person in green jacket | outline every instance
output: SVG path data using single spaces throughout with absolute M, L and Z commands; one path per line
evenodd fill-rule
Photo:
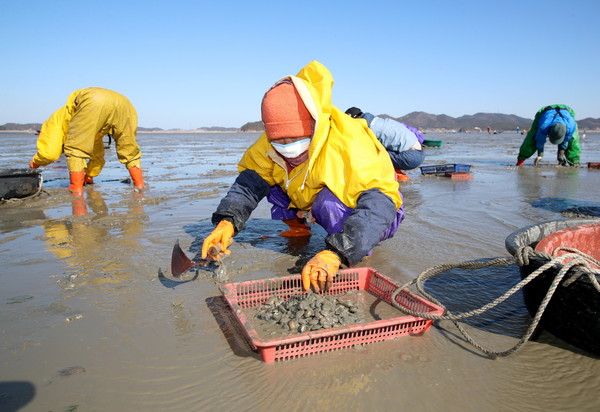
M 537 166 L 544 156 L 544 147 L 547 140 L 553 144 L 558 145 L 557 158 L 559 164 L 563 166 L 569 165 L 578 165 L 580 161 L 580 150 L 578 130 L 574 112 L 569 106 L 557 104 L 543 107 L 536 113 L 533 123 L 522 144 L 520 149 L 516 166 L 522 166 L 525 160 L 534 154 L 537 149 L 538 154 L 533 164 Z

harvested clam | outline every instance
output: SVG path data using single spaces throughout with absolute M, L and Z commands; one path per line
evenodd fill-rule
M 271 296 L 256 310 L 255 318 L 280 326 L 285 330 L 289 330 L 293 333 L 311 331 L 359 323 L 363 322 L 363 318 L 359 304 L 336 296 L 313 294 L 305 294 L 293 295 L 287 300 L 277 296 Z

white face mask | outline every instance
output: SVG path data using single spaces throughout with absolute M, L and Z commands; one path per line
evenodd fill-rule
M 307 138 L 292 143 L 286 144 L 279 144 L 271 141 L 271 143 L 274 149 L 282 156 L 286 158 L 292 159 L 298 157 L 308 149 L 311 141 L 311 139 Z

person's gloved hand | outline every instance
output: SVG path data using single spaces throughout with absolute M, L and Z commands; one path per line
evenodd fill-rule
M 543 153 L 538 153 L 538 155 L 534 161 L 534 165 L 536 166 L 540 163 L 543 158 Z
M 352 117 L 353 118 L 359 118 L 362 116 L 363 112 L 359 108 L 355 107 L 350 107 L 345 113 Z
M 32 159 L 29 163 L 29 167 L 33 169 L 35 169 L 39 167 L 39 165 L 37 165 Z
M 525 159 L 518 159 L 516 165 L 517 166 L 522 166 L 524 163 Z
M 557 158 L 558 162 L 561 166 L 566 166 L 567 162 L 564 150 L 558 150 Z
M 232 252 L 227 249 L 229 246 L 234 233 L 234 227 L 232 223 L 227 220 L 221 220 L 219 223 L 210 235 L 205 238 L 202 248 L 202 260 L 207 258 L 209 249 L 219 244 L 221 246 L 217 256 L 210 256 L 215 260 L 219 260 L 224 255 L 228 255 Z
M 304 290 L 308 290 L 312 287 L 313 291 L 317 293 L 321 291 L 327 291 L 330 287 L 336 274 L 341 264 L 341 261 L 337 254 L 332 251 L 325 250 L 320 252 L 307 262 L 302 271 L 302 284 Z

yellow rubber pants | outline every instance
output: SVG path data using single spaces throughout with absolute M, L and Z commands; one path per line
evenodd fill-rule
M 93 177 L 98 175 L 104 166 L 104 152 L 103 135 L 111 134 L 115 142 L 116 151 L 120 162 L 126 165 L 127 169 L 136 166 L 141 168 L 140 161 L 141 153 L 140 148 L 136 141 L 137 119 L 137 114 L 133 106 L 126 97 L 109 90 L 97 88 L 82 89 L 75 100 L 75 111 L 69 123 L 64 145 L 64 153 L 66 157 L 69 171 L 74 172 L 85 170 L 87 175 Z

